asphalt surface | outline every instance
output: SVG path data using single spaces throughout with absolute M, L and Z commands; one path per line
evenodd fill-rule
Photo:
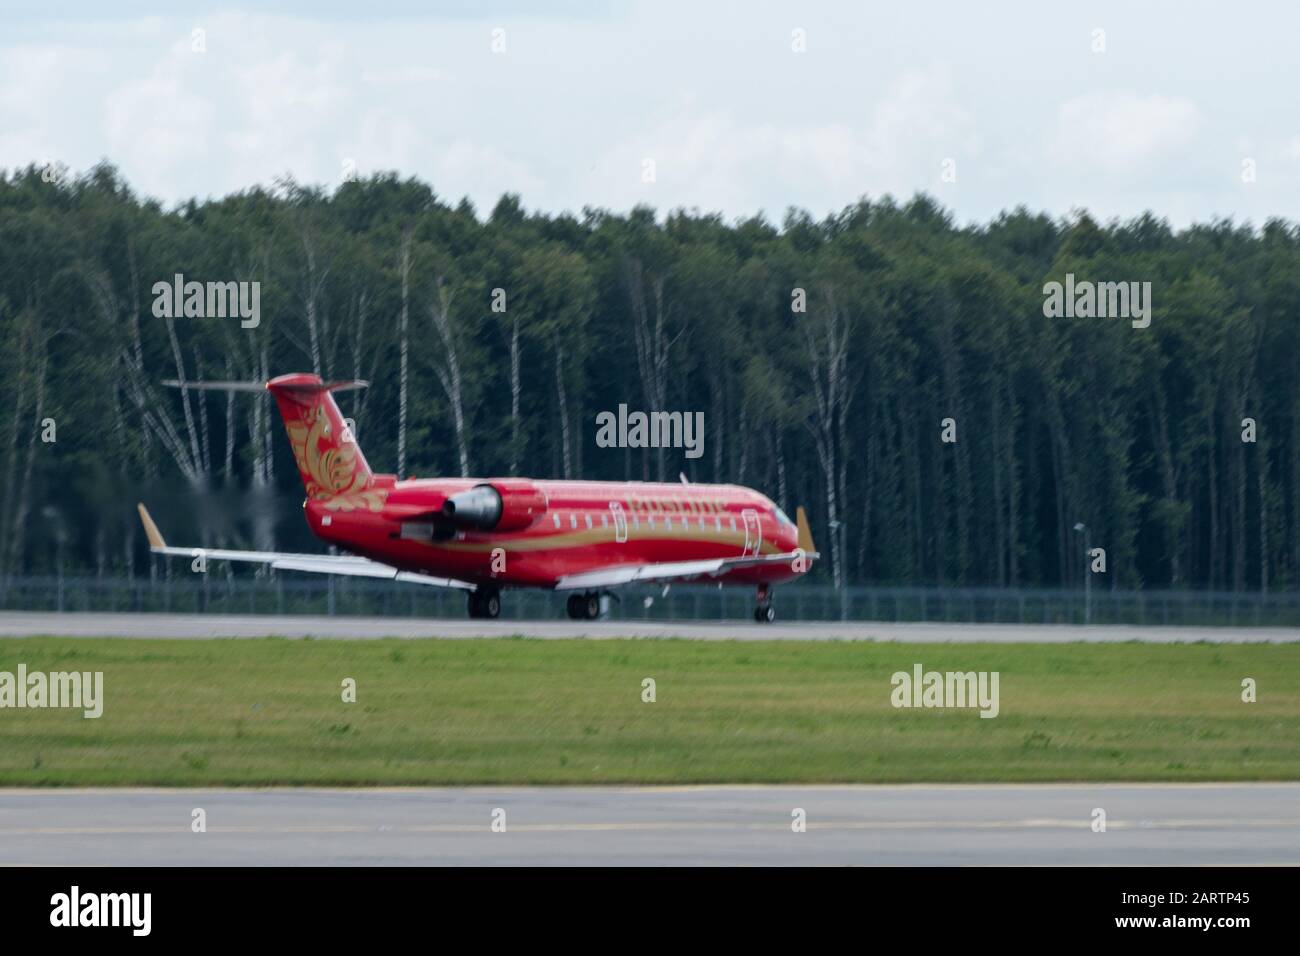
M 703 640 L 863 640 L 911 642 L 967 642 L 1044 643 L 1140 641 L 1158 643 L 1191 642 L 1234 643 L 1300 641 L 1300 628 L 1163 627 L 982 624 L 910 624 L 855 622 L 794 622 L 763 625 L 752 622 L 550 621 L 496 621 L 395 618 L 227 615 L 0 612 L 0 636 L 60 635 L 86 637 L 200 638 L 247 638 L 273 636 L 292 638 L 451 638 L 524 636 L 534 638 L 685 638 Z
M 1300 784 L 1199 785 L 737 786 L 660 788 L 454 788 L 355 790 L 0 790 L 0 865 L 1197 865 L 1300 864 Z M 792 832 L 794 808 L 806 811 L 807 832 Z M 207 832 L 192 832 L 193 809 L 205 810 Z M 1095 808 L 1106 811 L 1106 832 L 1092 830 Z M 504 810 L 505 832 L 492 831 L 493 814 Z

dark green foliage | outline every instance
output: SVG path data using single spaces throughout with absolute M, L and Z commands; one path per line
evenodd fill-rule
M 1062 222 L 1018 208 L 983 226 L 961 226 L 931 199 L 862 201 L 822 221 L 792 209 L 779 228 L 759 217 L 730 224 L 702 212 L 537 215 L 509 194 L 483 219 L 424 184 L 385 173 L 329 192 L 289 182 L 168 210 L 134 195 L 110 166 L 58 184 L 33 167 L 0 178 L 0 495 L 0 576 L 53 571 L 61 550 L 67 570 L 150 573 L 132 505 L 146 496 L 177 540 L 256 547 L 310 547 L 295 508 L 301 494 L 280 427 L 260 398 L 176 394 L 157 383 L 179 376 L 254 380 L 294 370 L 373 379 L 373 389 L 342 398 L 373 468 L 398 466 L 401 237 L 411 235 L 406 474 L 458 474 L 461 456 L 447 374 L 455 351 L 466 459 L 473 473 L 625 479 L 731 481 L 758 487 L 787 509 L 807 505 L 822 552 L 835 552 L 846 582 L 1019 586 L 1071 584 L 1083 576 L 1082 521 L 1108 561 L 1095 586 L 1294 589 L 1300 560 L 1300 351 L 1300 234 L 1292 224 L 1212 222 L 1176 232 L 1154 216 L 1100 225 L 1084 214 Z M 619 407 L 705 412 L 705 455 L 597 448 L 594 415 Z M 1079 280 L 1152 282 L 1152 327 L 1135 330 L 1126 319 L 1044 318 L 1042 287 L 1072 271 Z M 202 281 L 260 281 L 262 317 L 255 331 L 231 319 L 156 319 L 151 286 L 178 273 Z M 835 335 L 848 343 L 837 400 L 825 406 Z M 518 420 L 513 417 L 511 341 L 518 342 Z M 958 443 L 940 442 L 942 419 L 957 419 Z M 1258 442 L 1242 443 L 1242 418 L 1256 420 Z M 41 420 L 54 419 L 58 441 L 41 441 Z M 806 290 L 807 312 L 791 311 L 794 289 Z M 446 306 L 450 341 L 431 316 Z M 504 290 L 505 312 L 493 311 L 494 289 Z M 833 491 L 839 527 L 827 528 Z

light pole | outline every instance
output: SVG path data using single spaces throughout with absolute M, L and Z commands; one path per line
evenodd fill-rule
M 41 513 L 51 524 L 56 544 L 57 584 L 57 610 L 62 613 L 64 609 L 64 548 L 68 536 L 61 514 L 57 508 L 51 505 L 43 507 Z
M 843 523 L 837 520 L 829 521 L 829 529 L 832 535 L 833 557 L 833 563 L 837 564 L 842 560 L 843 550 Z M 847 620 L 847 597 L 845 586 L 841 580 L 838 584 L 840 611 L 840 621 Z
M 1090 582 L 1091 574 L 1089 564 L 1090 550 L 1086 526 L 1080 521 L 1074 525 L 1074 530 L 1084 535 L 1085 551 L 1085 559 L 1083 564 L 1085 592 L 1085 625 L 1090 624 Z

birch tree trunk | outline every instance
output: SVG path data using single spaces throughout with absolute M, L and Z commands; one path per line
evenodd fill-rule
M 365 332 L 368 316 L 369 294 L 364 290 L 357 296 L 354 311 L 354 321 L 352 347 L 352 377 L 356 380 L 370 381 L 373 377 L 364 368 L 364 354 Z M 353 393 L 352 403 L 354 431 L 359 434 L 370 392 L 367 388 Z M 375 368 L 372 360 L 371 371 Z
M 847 361 L 851 327 L 847 317 L 839 308 L 833 287 L 826 285 L 821 296 L 825 300 L 811 326 L 807 327 L 804 345 L 813 400 L 813 421 L 808 424 L 824 479 L 831 550 L 832 577 L 835 587 L 842 591 L 844 584 L 843 552 L 846 539 L 845 528 L 839 517 L 839 507 L 846 478 L 846 463 L 841 461 L 844 442 L 844 429 L 850 398 Z
M 553 328 L 552 332 L 555 363 L 555 376 L 561 433 L 561 449 L 562 475 L 566 479 L 571 478 L 571 469 L 569 421 L 567 395 L 564 383 L 564 373 L 563 369 L 564 351 L 557 328 Z
M 223 481 L 228 486 L 232 486 L 234 482 L 233 465 L 234 449 L 236 438 L 235 391 L 227 392 L 225 419 L 226 428 L 223 470 Z M 234 369 L 231 361 L 228 357 L 225 365 L 227 380 L 234 380 Z
M 1004 383 L 1008 419 L 1006 424 L 1007 438 L 1005 445 L 1007 461 L 1007 492 L 1009 583 L 1012 587 L 1018 587 L 1020 582 L 1019 571 L 1019 543 L 1017 532 L 1020 526 L 1020 476 L 1016 467 L 1015 440 L 1020 420 L 1016 405 L 1014 394 L 1009 383 Z
M 26 371 L 30 366 L 29 350 L 34 340 L 34 335 L 24 331 L 18 337 L 19 350 L 17 372 L 14 379 L 16 390 L 12 407 L 12 423 L 8 439 L 5 460 L 5 472 L 4 495 L 0 512 L 0 541 L 12 540 L 13 525 L 9 507 L 16 497 L 17 466 L 19 459 L 19 444 L 25 419 L 26 397 L 28 378 Z M 7 588 L 9 565 L 9 556 L 7 551 L 0 551 L 0 579 L 4 580 Z
M 443 363 L 434 362 L 434 369 L 450 405 L 455 433 L 461 477 L 469 477 L 470 467 L 463 400 L 463 381 L 450 311 L 452 296 L 445 283 L 439 278 L 436 282 L 436 295 L 430 306 L 429 314 L 435 331 L 438 335 L 444 356 Z
M 633 338 L 638 368 L 648 412 L 667 411 L 666 400 L 669 351 L 675 339 L 669 340 L 666 328 L 666 310 L 664 304 L 664 281 L 662 277 L 655 277 L 651 283 L 653 311 L 646 300 L 645 281 L 641 261 L 632 257 L 626 264 L 633 319 Z M 665 481 L 665 464 L 663 447 L 656 449 L 657 481 Z
M 309 353 L 312 364 L 313 372 L 319 376 L 323 370 L 319 303 L 328 270 L 318 272 L 315 247 L 309 228 L 304 226 L 302 234 L 302 241 L 307 269 L 306 283 L 303 293 L 303 302 L 309 337 Z
M 512 317 L 510 344 L 511 417 L 512 421 L 511 452 L 510 474 L 518 477 L 520 465 L 521 385 L 520 335 L 518 317 Z
M 254 496 L 253 533 L 255 545 L 259 550 L 275 550 L 273 495 L 274 484 L 273 423 L 269 396 L 252 401 L 249 413 L 249 432 L 254 454 L 252 481 Z M 269 379 L 269 359 L 267 346 L 263 345 L 259 353 L 255 367 L 255 377 L 262 380 Z M 258 568 L 259 573 L 266 573 L 263 568 Z
M 199 426 L 201 455 L 200 460 L 201 469 L 205 475 L 211 475 L 211 448 L 209 424 L 207 406 L 207 391 L 200 391 L 196 397 L 199 413 Z M 195 362 L 195 369 L 197 378 L 200 382 L 204 379 L 201 357 L 196 344 L 193 350 Z
M 36 354 L 34 374 L 32 414 L 27 417 L 28 435 L 25 464 L 18 488 L 14 518 L 10 529 L 8 567 L 10 573 L 21 567 L 25 541 L 27 518 L 30 508 L 31 482 L 37 450 L 37 440 L 44 411 L 44 405 L 47 383 L 48 359 L 47 345 L 43 330 L 36 329 Z
M 780 430 L 774 430 L 773 440 L 775 445 L 778 493 L 783 509 L 790 506 L 787 484 L 784 451 L 784 444 Z
M 403 231 L 400 256 L 401 296 L 401 310 L 399 320 L 399 398 L 397 472 L 399 478 L 406 475 L 406 457 L 409 389 L 409 284 L 412 232 L 409 227 Z

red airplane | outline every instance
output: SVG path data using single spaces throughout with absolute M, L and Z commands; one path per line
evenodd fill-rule
M 497 618 L 503 587 L 536 587 L 570 592 L 568 612 L 573 619 L 594 619 L 601 614 L 601 596 L 613 588 L 635 582 L 712 582 L 757 587 L 756 621 L 772 622 L 771 585 L 803 576 L 817 556 L 803 507 L 793 523 L 770 499 L 748 488 L 730 485 L 495 479 L 409 479 L 372 472 L 331 392 L 366 386 L 364 382 L 325 382 L 314 374 L 289 374 L 264 383 L 166 383 L 185 388 L 270 392 L 278 405 L 307 494 L 303 509 L 314 535 L 350 554 L 328 555 L 168 547 L 143 504 L 137 506 L 153 554 L 268 564 L 274 569 L 382 578 L 467 590 L 470 618 Z

